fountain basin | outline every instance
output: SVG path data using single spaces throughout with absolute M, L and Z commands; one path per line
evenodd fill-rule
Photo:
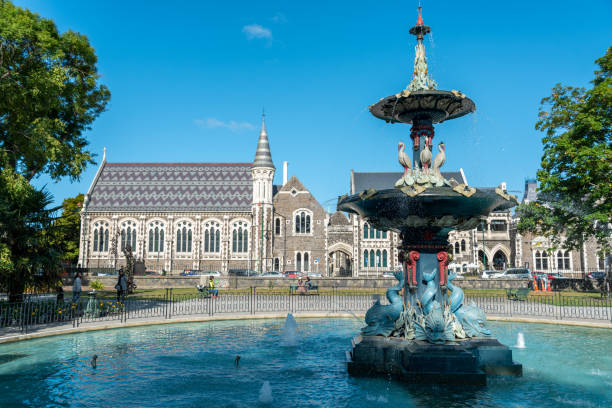
M 511 350 L 494 338 L 475 338 L 441 344 L 431 344 L 427 342 L 380 336 L 359 336 L 353 340 L 353 348 L 347 355 L 347 365 L 349 374 L 356 376 L 390 376 L 411 383 L 470 385 L 486 385 L 488 375 L 522 376 L 522 365 L 513 361 Z
M 338 210 L 357 214 L 366 219 L 377 228 L 403 233 L 410 229 L 419 228 L 432 229 L 445 239 L 448 232 L 453 229 L 464 230 L 475 228 L 479 224 L 482 217 L 486 217 L 491 211 L 507 209 L 516 205 L 515 199 L 508 199 L 496 193 L 494 189 L 477 189 L 472 195 L 468 197 L 457 192 L 450 187 L 444 187 L 431 187 L 413 197 L 406 194 L 399 188 L 381 190 L 365 195 L 363 193 L 340 197 L 337 206 Z
M 391 122 L 412 123 L 413 119 L 426 117 L 431 119 L 432 123 L 438 123 L 463 116 L 476 110 L 474 102 L 463 94 L 457 91 L 429 90 L 421 90 L 419 91 L 403 91 L 398 94 L 389 96 L 370 106 L 370 111 L 374 116 L 387 122 Z

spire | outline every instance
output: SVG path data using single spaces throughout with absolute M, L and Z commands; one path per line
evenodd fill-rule
M 410 33 L 417 37 L 417 44 L 415 47 L 414 71 L 412 80 L 407 88 L 410 91 L 432 90 L 437 88 L 437 84 L 433 79 L 431 75 L 428 78 L 428 70 L 423 41 L 424 36 L 431 31 L 429 26 L 424 25 L 421 10 L 420 2 L 419 1 L 418 12 L 418 17 L 416 25 L 410 29 Z
M 262 124 L 259 138 L 254 162 L 252 167 L 268 167 L 275 168 L 272 159 L 270 151 L 269 142 L 266 130 L 265 123 L 265 113 L 262 113 Z

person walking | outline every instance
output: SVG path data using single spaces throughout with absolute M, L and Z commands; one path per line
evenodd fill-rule
M 77 304 L 79 300 L 81 295 L 82 285 L 81 277 L 79 272 L 77 272 L 74 279 L 73 283 L 73 287 L 72 289 L 73 293 L 72 302 Z
M 119 302 L 123 300 L 127 291 L 127 285 L 128 287 L 127 279 L 124 272 L 123 268 L 121 268 L 119 272 L 118 281 L 115 287 L 117 291 L 117 302 Z

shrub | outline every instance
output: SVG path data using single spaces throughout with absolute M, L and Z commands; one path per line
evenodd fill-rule
M 95 280 L 91 282 L 90 287 L 95 290 L 100 290 L 104 289 L 104 286 L 101 281 Z

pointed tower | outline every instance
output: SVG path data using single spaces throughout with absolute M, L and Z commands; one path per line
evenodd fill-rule
M 272 234 L 273 204 L 273 181 L 275 170 L 270 151 L 269 142 L 265 125 L 265 114 L 262 114 L 262 125 L 252 168 L 253 186 L 253 198 L 252 205 L 254 246 L 251 253 L 256 261 L 258 272 L 263 272 L 271 268 L 271 257 L 268 256 L 271 250 L 270 239 Z

